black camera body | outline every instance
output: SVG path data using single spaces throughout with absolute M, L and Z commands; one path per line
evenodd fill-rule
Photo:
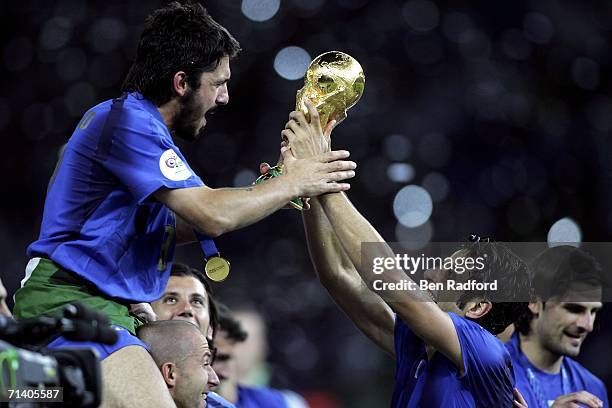
M 114 345 L 117 337 L 115 330 L 108 325 L 108 320 L 105 316 L 78 305 L 68 305 L 62 318 L 46 317 L 16 321 L 0 315 L 0 401 L 7 402 L 9 407 L 34 407 L 57 406 L 53 403 L 60 402 L 72 407 L 98 407 L 102 399 L 101 371 L 98 353 L 93 348 L 67 348 L 47 349 L 41 346 L 59 335 L 73 341 L 91 341 Z

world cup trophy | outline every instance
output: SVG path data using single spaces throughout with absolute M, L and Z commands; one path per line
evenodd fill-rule
M 296 110 L 301 111 L 308 117 L 308 110 L 305 103 L 309 99 L 319 114 L 321 126 L 323 130 L 330 121 L 335 120 L 337 124 L 344 120 L 347 116 L 347 110 L 356 104 L 363 94 L 365 85 L 365 76 L 362 68 L 358 61 L 349 55 L 339 51 L 329 51 L 318 56 L 312 61 L 307 70 L 304 79 L 304 86 L 296 92 Z M 256 185 L 271 178 L 280 176 L 283 172 L 283 164 L 279 163 L 255 181 Z M 296 198 L 289 203 L 294 209 L 303 210 L 304 204 L 302 198 Z

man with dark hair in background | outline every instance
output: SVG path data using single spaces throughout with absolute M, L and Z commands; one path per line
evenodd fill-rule
M 334 299 L 364 333 L 395 358 L 397 367 L 392 407 L 501 407 L 521 406 L 519 396 L 513 393 L 514 378 L 509 355 L 503 344 L 495 336 L 511 323 L 527 307 L 527 301 L 512 302 L 522 297 L 526 300 L 530 290 L 526 265 L 504 245 L 480 242 L 454 254 L 453 258 L 486 257 L 486 268 L 478 273 L 473 270 L 467 273 L 480 283 L 498 279 L 503 290 L 511 290 L 506 303 L 495 303 L 487 293 L 465 292 L 454 302 L 450 302 L 451 312 L 445 312 L 426 292 L 419 290 L 374 290 L 374 280 L 379 280 L 385 285 L 411 281 L 401 268 L 393 268 L 377 275 L 372 272 L 373 257 L 394 258 L 393 252 L 374 228 L 355 208 L 343 193 L 334 193 L 312 199 L 310 211 L 304 212 L 304 220 L 311 257 L 319 278 Z M 295 157 L 303 157 L 329 150 L 331 127 L 327 126 L 324 135 L 317 114 L 311 110 L 309 120 L 298 112 L 292 113 L 283 133 Z M 425 275 L 428 279 L 441 281 L 447 278 L 446 270 Z M 362 255 L 362 242 L 379 243 L 376 249 Z M 315 145 L 309 140 L 318 140 Z
M 137 336 L 149 346 L 149 350 L 175 403 L 178 408 L 199 408 L 208 406 L 207 399 L 209 392 L 219 384 L 219 380 L 212 366 L 213 356 L 206 339 L 198 327 L 191 323 L 180 321 L 155 321 L 139 327 Z
M 537 297 L 535 302 L 530 303 L 529 308 L 515 323 L 516 331 L 507 345 L 513 361 L 518 388 L 531 408 L 574 407 L 580 403 L 592 408 L 609 407 L 605 384 L 572 358 L 578 356 L 583 342 L 592 331 L 597 314 L 602 308 L 601 266 L 594 257 L 579 248 L 564 245 L 550 248 L 539 254 L 530 265 Z
M 214 366 L 213 366 L 219 377 L 220 383 L 218 393 L 227 400 L 235 404 L 236 408 L 307 408 L 308 406 L 304 400 L 294 392 L 286 390 L 279 390 L 269 387 L 261 387 L 246 386 L 240 383 L 238 370 L 235 349 L 238 344 L 246 341 L 249 334 L 243 327 L 240 321 L 236 319 L 231 310 L 221 302 L 215 301 L 219 314 L 219 329 L 215 339 L 215 343 L 217 351 Z
M 355 163 L 339 160 L 348 157 L 347 151 L 329 152 L 302 161 L 288 156 L 284 161 L 285 175 L 262 184 L 245 188 L 215 189 L 206 186 L 193 171 L 174 142 L 173 136 L 192 141 L 199 138 L 207 122 L 206 115 L 229 102 L 230 61 L 241 51 L 238 42 L 197 3 L 187 4 L 172 2 L 149 15 L 139 41 L 135 59 L 123 85 L 123 96 L 103 102 L 86 112 L 67 144 L 48 186 L 40 236 L 26 251 L 31 258 L 21 288 L 16 294 L 15 316 L 19 318 L 58 314 L 64 305 L 76 301 L 105 313 L 118 329 L 119 340 L 110 350 L 99 348 L 102 364 L 105 406 L 173 406 L 155 364 L 134 332 L 139 322 L 129 314 L 129 304 L 156 301 L 166 287 L 176 242 L 200 241 L 208 256 L 217 255 L 211 238 L 246 226 L 265 218 L 296 197 L 346 190 L 349 186 L 338 181 L 351 177 Z M 52 342 L 48 347 L 79 346 L 61 337 Z

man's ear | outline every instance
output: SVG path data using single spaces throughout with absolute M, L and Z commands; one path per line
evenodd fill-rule
M 466 312 L 465 316 L 472 319 L 478 319 L 486 315 L 490 311 L 492 307 L 492 303 L 488 300 L 482 300 L 473 303 Z
M 173 93 L 181 97 L 187 93 L 188 85 L 186 81 L 186 73 L 183 71 L 177 71 L 174 75 L 172 81 L 172 85 Z
M 176 384 L 176 376 L 177 378 L 176 366 L 174 363 L 168 362 L 162 365 L 160 369 L 163 378 L 168 387 L 169 388 L 173 388 Z
M 529 305 L 528 306 L 532 314 L 533 313 L 537 318 L 542 311 L 543 307 L 543 303 L 539 300 L 538 301 L 529 303 Z

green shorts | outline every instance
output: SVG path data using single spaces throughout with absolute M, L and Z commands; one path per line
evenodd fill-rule
M 137 327 L 141 326 L 144 322 L 129 313 L 129 304 L 117 299 L 111 298 L 85 279 L 74 273 L 63 269 L 51 260 L 44 258 L 33 258 L 28 265 L 28 270 L 32 270 L 31 274 L 20 289 L 15 293 L 15 303 L 13 314 L 18 319 L 46 316 L 61 316 L 65 305 L 71 303 L 78 302 L 108 316 L 111 323 L 126 329 L 135 336 Z

